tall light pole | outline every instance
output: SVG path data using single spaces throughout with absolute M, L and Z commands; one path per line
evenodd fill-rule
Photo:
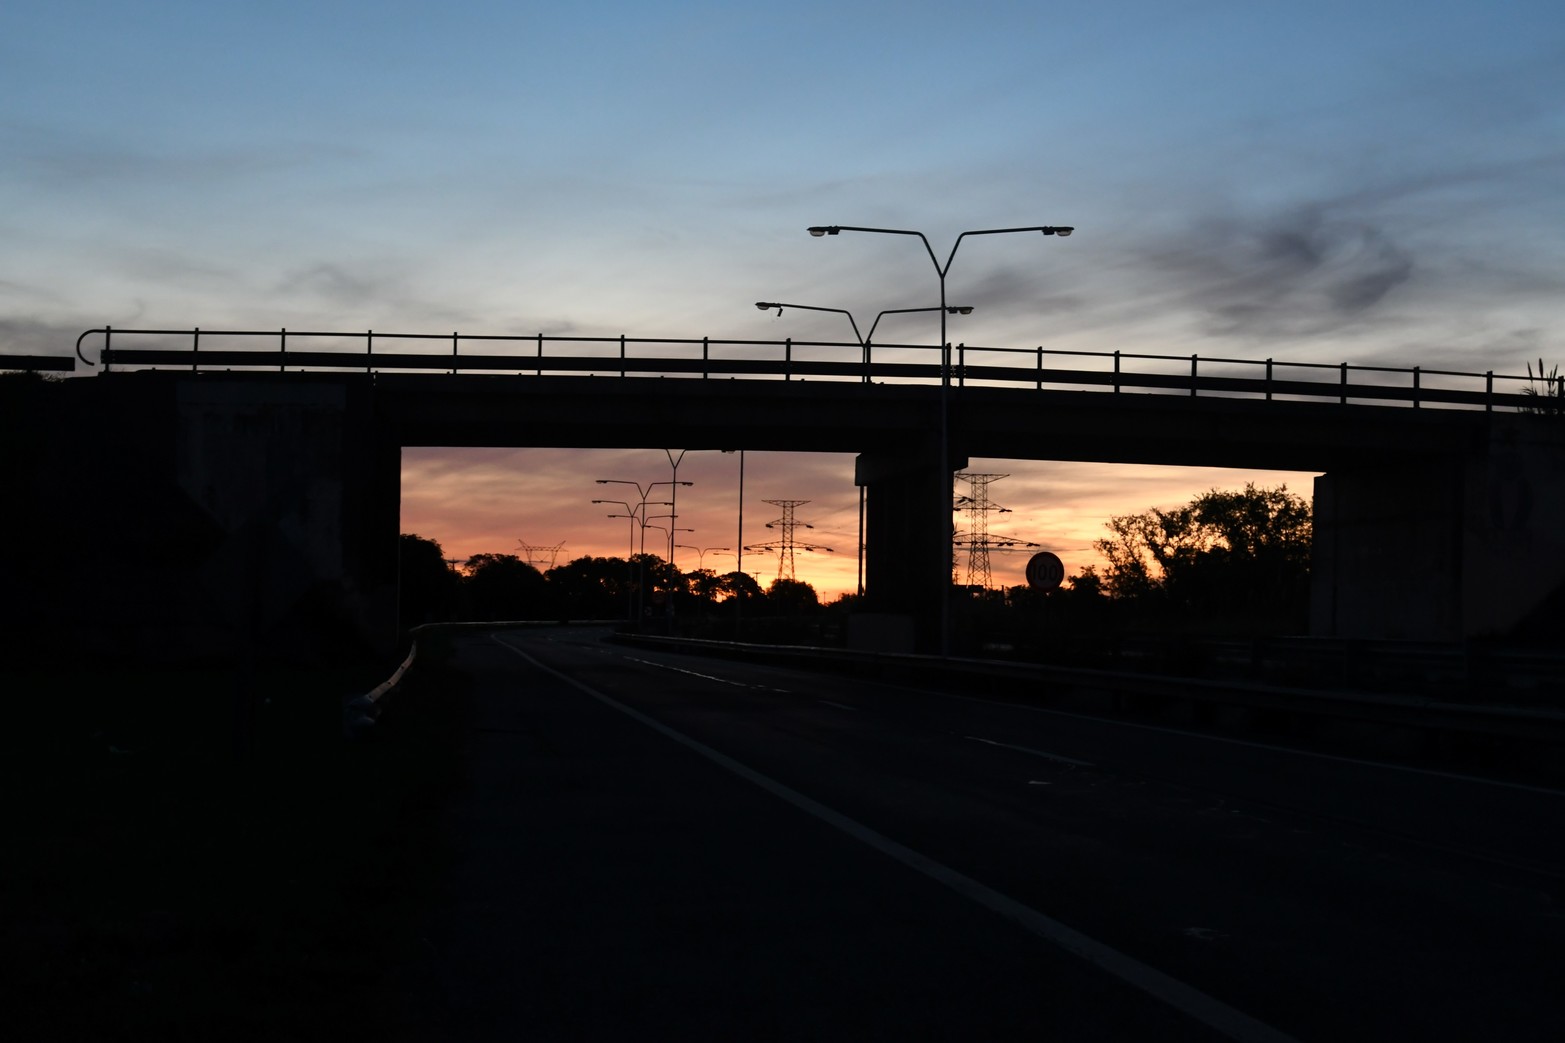
M 736 573 L 743 576 L 743 516 L 745 461 L 745 450 L 722 450 L 726 455 L 737 452 L 739 460 L 736 556 Z M 739 638 L 741 632 L 742 596 L 735 596 L 735 640 Z
M 671 499 L 677 505 L 677 488 L 682 484 L 686 486 L 694 485 L 687 481 L 682 483 L 677 480 L 677 474 L 678 468 L 687 450 L 680 450 L 677 457 L 672 449 L 665 449 L 671 468 Z M 674 557 L 675 545 L 671 531 L 669 543 L 669 553 L 668 560 L 670 565 L 674 565 Z M 672 510 L 673 524 L 677 524 L 677 506 L 673 506 Z
M 763 311 L 776 309 L 779 317 L 784 309 L 809 310 L 841 314 L 846 316 L 862 349 L 862 363 L 864 368 L 863 383 L 870 384 L 871 345 L 874 332 L 882 318 L 891 314 L 942 312 L 942 324 L 946 314 L 970 315 L 975 309 L 971 306 L 945 306 L 893 309 L 884 310 L 878 313 L 867 334 L 861 335 L 855 319 L 850 311 L 839 308 L 764 301 L 755 303 L 756 308 Z M 865 488 L 859 486 L 859 527 L 856 551 L 858 575 L 856 593 L 860 599 L 864 595 L 863 573 Z M 942 343 L 945 338 L 944 329 L 942 325 Z
M 939 284 L 941 329 L 940 334 L 941 374 L 939 451 L 942 489 L 939 513 L 932 516 L 943 518 L 948 516 L 951 493 L 951 469 L 949 465 L 948 427 L 950 372 L 950 356 L 946 327 L 946 277 L 962 240 L 968 236 L 1036 232 L 1046 236 L 1066 237 L 1073 233 L 1075 226 L 1034 226 L 964 231 L 958 235 L 944 264 L 940 262 L 926 236 L 921 231 L 858 226 L 810 226 L 807 230 L 812 237 L 836 236 L 843 231 L 915 236 L 922 242 L 935 269 Z M 941 655 L 950 655 L 950 591 L 953 557 L 952 540 L 942 525 L 940 560 L 944 563 L 940 594 L 939 639 Z

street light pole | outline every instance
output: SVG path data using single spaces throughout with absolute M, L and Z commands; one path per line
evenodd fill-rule
M 941 311 L 943 325 L 947 314 L 970 315 L 975 309 L 971 306 L 949 306 L 891 309 L 884 310 L 878 313 L 867 335 L 861 335 L 854 317 L 847 309 L 776 302 L 756 302 L 755 308 L 766 311 L 776 308 L 779 317 L 785 308 L 836 313 L 846 316 L 862 348 L 863 384 L 871 383 L 871 345 L 874 332 L 882 318 L 890 314 L 924 313 Z M 859 489 L 859 525 L 857 549 L 858 578 L 856 592 L 861 599 L 864 592 L 863 578 L 864 527 L 864 490 L 862 485 Z M 946 339 L 942 325 L 942 342 Z
M 680 483 L 677 479 L 678 468 L 687 450 L 680 450 L 677 458 L 672 449 L 665 449 L 671 468 L 671 476 L 674 480 L 670 482 L 671 487 L 671 500 L 677 505 L 677 488 L 681 484 L 688 486 L 694 483 L 688 482 Z M 669 543 L 669 565 L 675 565 L 675 546 L 671 533 Z M 673 524 L 677 524 L 677 506 L 672 507 Z
M 698 555 L 698 570 L 704 570 L 704 554 L 710 552 L 732 552 L 732 548 L 726 547 L 714 547 L 702 548 L 692 545 L 675 545 L 681 549 L 688 549 L 697 551 Z
M 958 235 L 943 266 L 925 235 L 921 231 L 859 226 L 810 226 L 807 230 L 812 237 L 835 236 L 844 231 L 915 236 L 921 241 L 935 269 L 939 284 L 941 329 L 940 334 L 941 372 L 939 450 L 942 490 L 940 512 L 935 516 L 944 518 L 948 510 L 951 491 L 948 435 L 949 417 L 950 359 L 946 321 L 947 308 L 946 277 L 962 240 L 968 236 L 1034 232 L 1047 236 L 1067 237 L 1073 233 L 1075 226 L 1034 226 L 964 231 Z M 950 655 L 950 592 L 953 556 L 950 532 L 943 532 L 940 559 L 943 563 L 943 575 L 940 587 L 939 641 L 941 656 Z
M 870 383 L 869 367 L 871 360 L 870 351 L 874 332 L 880 321 L 885 315 L 942 311 L 946 314 L 970 315 L 975 309 L 971 306 L 952 306 L 888 309 L 878 313 L 867 334 L 861 335 L 854 317 L 847 309 L 776 302 L 755 302 L 755 308 L 764 311 L 776 309 L 779 317 L 784 309 L 809 310 L 841 314 L 847 317 L 863 352 L 864 383 Z

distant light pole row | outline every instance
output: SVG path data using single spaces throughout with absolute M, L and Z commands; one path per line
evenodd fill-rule
M 595 505 L 617 505 L 625 508 L 625 514 L 610 513 L 607 518 L 626 518 L 630 520 L 630 541 L 627 554 L 627 571 L 637 554 L 637 544 L 636 539 L 638 526 L 640 531 L 640 551 L 643 556 L 645 552 L 646 509 L 649 505 L 660 506 L 672 506 L 669 501 L 650 501 L 646 499 L 650 489 L 644 492 L 637 486 L 642 497 L 634 507 L 628 501 L 597 499 L 590 501 Z M 635 599 L 644 596 L 644 561 L 639 566 L 639 579 L 633 589 L 627 589 L 627 620 L 639 620 L 640 613 Z M 620 484 L 619 480 L 598 480 L 598 484 Z M 630 481 L 622 484 L 637 484 Z

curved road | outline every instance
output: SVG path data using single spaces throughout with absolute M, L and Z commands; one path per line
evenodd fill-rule
M 464 634 L 456 639 L 455 683 L 468 686 L 473 711 L 467 783 L 448 813 L 455 868 L 429 925 L 430 958 L 415 990 L 422 1035 L 456 1039 L 1334 1040 L 1554 1040 L 1565 1038 L 1563 793 L 1041 710 L 979 691 L 954 695 L 612 645 L 601 630 L 563 629 Z

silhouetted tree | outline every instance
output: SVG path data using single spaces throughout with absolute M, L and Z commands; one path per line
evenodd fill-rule
M 416 535 L 403 533 L 399 538 L 399 621 L 403 630 L 422 623 L 449 619 L 456 605 L 462 580 L 460 575 L 448 565 L 439 542 Z
M 496 620 L 546 618 L 552 616 L 546 583 L 537 569 L 514 555 L 485 553 L 473 556 L 466 563 L 468 574 L 464 584 L 472 617 L 481 620 Z
M 685 574 L 686 585 L 692 601 L 703 607 L 711 607 L 725 592 L 725 577 L 720 576 L 712 569 L 701 568 Z
M 550 570 L 545 574 L 559 615 L 564 618 L 579 619 L 614 619 L 624 617 L 634 606 L 634 577 L 632 564 L 621 558 L 584 556 Z
M 1137 602 L 1146 607 L 1213 618 L 1267 620 L 1297 625 L 1307 616 L 1311 520 L 1309 503 L 1281 486 L 1271 490 L 1250 484 L 1242 491 L 1211 490 L 1182 507 L 1166 511 L 1154 508 L 1139 514 L 1113 517 L 1106 525 L 1114 535 L 1094 544 L 1109 562 L 1100 586 L 1116 600 Z
M 755 578 L 747 573 L 735 571 L 722 575 L 721 580 L 726 598 L 746 603 L 762 599 L 765 595 Z
M 806 582 L 790 579 L 779 578 L 772 582 L 766 592 L 766 600 L 769 611 L 780 616 L 799 615 L 815 611 L 819 608 L 818 596 L 814 588 Z

